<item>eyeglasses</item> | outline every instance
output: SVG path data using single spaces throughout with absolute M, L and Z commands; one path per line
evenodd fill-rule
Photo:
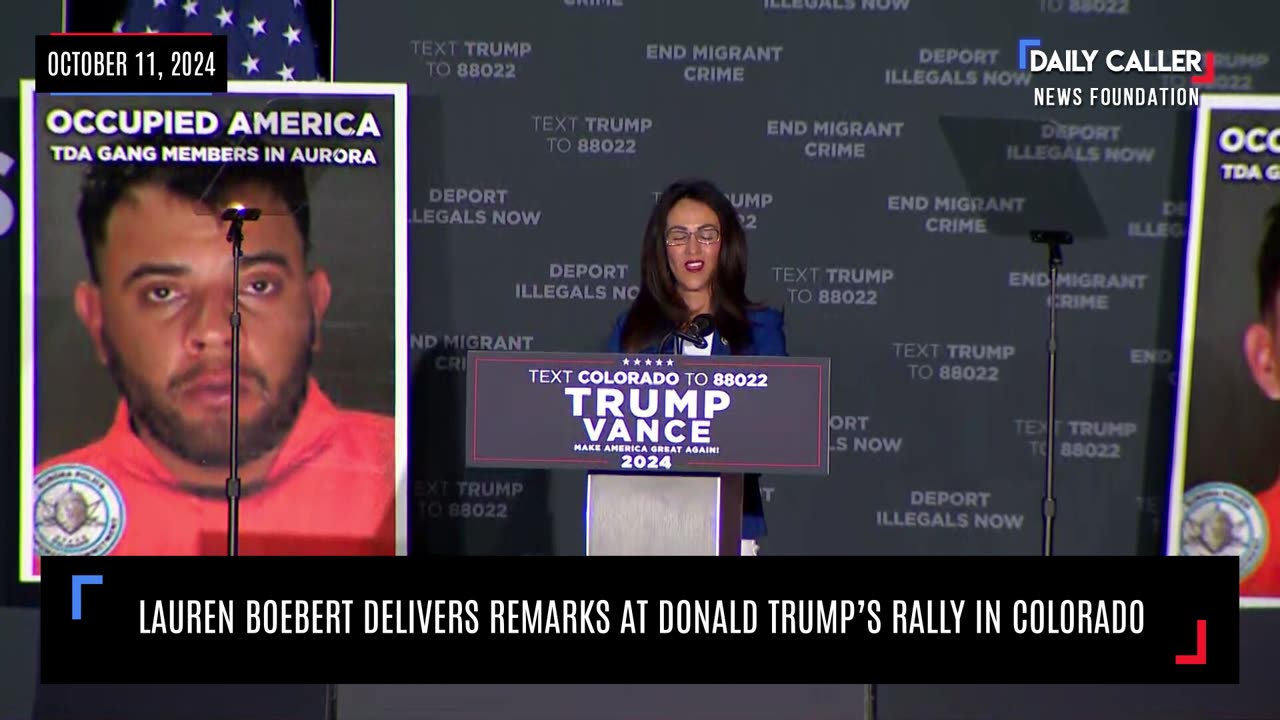
M 720 240 L 720 230 L 712 225 L 705 225 L 698 228 L 692 233 L 685 227 L 674 227 L 667 230 L 665 238 L 667 246 L 683 246 L 688 244 L 690 237 L 696 235 L 698 242 L 704 245 L 712 245 Z

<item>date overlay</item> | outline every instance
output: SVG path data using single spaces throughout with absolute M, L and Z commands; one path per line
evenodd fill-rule
M 35 37 L 35 88 L 38 93 L 76 94 L 202 94 L 225 93 L 227 89 L 227 37 L 223 35 L 183 33 L 175 34 L 143 33 L 58 33 Z

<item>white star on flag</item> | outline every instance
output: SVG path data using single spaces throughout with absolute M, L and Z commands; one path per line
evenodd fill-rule
M 322 78 L 317 62 L 317 47 L 307 16 L 306 5 L 298 0 L 155 0 L 126 0 L 126 10 L 116 28 L 118 33 L 128 28 L 154 33 L 204 33 L 226 36 L 229 79 L 308 81 Z

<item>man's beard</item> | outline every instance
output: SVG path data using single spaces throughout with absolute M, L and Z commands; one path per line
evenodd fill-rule
M 102 337 L 108 372 L 127 403 L 134 430 L 141 428 L 174 454 L 185 461 L 204 466 L 225 465 L 229 460 L 230 406 L 220 422 L 189 423 L 169 397 L 183 390 L 181 386 L 211 369 L 201 365 L 169 380 L 163 390 L 157 390 L 127 367 L 105 328 Z M 278 447 L 293 427 L 306 396 L 308 378 L 312 362 L 312 349 L 315 327 L 312 322 L 307 341 L 295 358 L 287 375 L 278 387 L 272 388 L 263 374 L 255 368 L 241 367 L 241 382 L 255 384 L 263 399 L 263 406 L 255 419 L 241 421 L 238 432 L 239 463 L 249 463 L 264 456 Z

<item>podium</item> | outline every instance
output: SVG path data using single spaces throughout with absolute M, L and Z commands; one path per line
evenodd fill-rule
M 744 479 L 742 474 L 680 475 L 631 475 L 591 471 L 587 476 L 585 535 L 586 555 L 740 555 L 741 541 Z
M 749 474 L 824 475 L 828 473 L 830 358 L 657 355 L 471 351 L 467 360 L 466 463 L 468 467 L 586 471 L 584 530 L 586 555 L 739 555 L 741 544 L 744 490 Z

